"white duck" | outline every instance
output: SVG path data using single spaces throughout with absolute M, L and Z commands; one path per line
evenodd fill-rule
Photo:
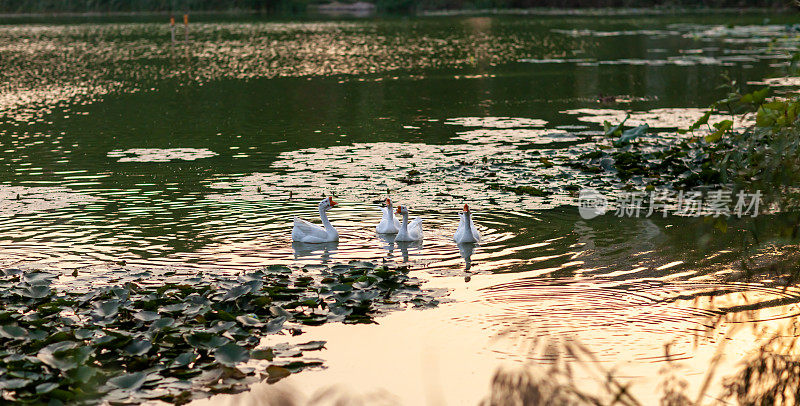
M 380 222 L 376 227 L 376 232 L 379 234 L 395 234 L 399 232 L 401 225 L 399 221 L 394 215 L 392 204 L 390 199 L 388 197 L 385 201 L 387 206 L 381 208 L 382 212 L 382 218 Z
M 407 206 L 398 206 L 396 213 L 398 214 L 402 214 L 403 220 L 395 241 L 417 241 L 423 239 L 422 224 L 422 218 L 417 217 L 409 223 L 408 219 L 409 213 Z
M 473 243 L 480 242 L 481 236 L 472 220 L 468 205 L 464 204 L 463 212 L 459 213 L 460 220 L 456 233 L 455 231 L 454 240 L 458 243 Z
M 326 212 L 337 204 L 333 201 L 332 197 L 328 197 L 319 202 L 319 212 L 323 227 L 311 223 L 296 217 L 294 219 L 294 224 L 292 232 L 292 240 L 296 242 L 315 243 L 323 243 L 327 242 L 338 241 L 338 233 L 329 221 Z

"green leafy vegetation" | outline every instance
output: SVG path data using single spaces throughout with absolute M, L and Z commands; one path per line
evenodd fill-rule
M 230 393 L 246 389 L 247 384 L 261 380 L 273 382 L 305 368 L 321 365 L 321 360 L 303 358 L 304 353 L 324 349 L 325 341 L 312 341 L 294 346 L 286 344 L 259 349 L 261 337 L 271 334 L 302 334 L 302 326 L 337 321 L 348 323 L 370 323 L 375 315 L 407 303 L 419 306 L 434 306 L 438 303 L 431 292 L 422 291 L 417 280 L 408 276 L 408 268 L 389 268 L 365 262 L 353 262 L 349 264 L 303 268 L 275 266 L 236 277 L 191 278 L 179 283 L 167 283 L 154 288 L 133 281 L 122 286 L 101 287 L 78 293 L 59 287 L 57 275 L 43 272 L 0 271 L 0 382 L 6 400 L 34 404 L 61 404 L 81 402 L 120 401 L 137 403 L 151 398 L 178 404 L 217 393 Z
M 616 125 L 605 122 L 606 136 L 611 137 L 614 148 L 600 148 L 594 152 L 580 156 L 572 166 L 594 173 L 615 170 L 622 181 L 637 177 L 644 179 L 644 184 L 679 189 L 687 189 L 699 186 L 725 186 L 735 190 L 762 191 L 765 202 L 783 212 L 796 211 L 800 202 L 796 187 L 800 184 L 800 132 L 797 121 L 800 110 L 800 97 L 770 98 L 769 87 L 742 94 L 733 82 L 727 97 L 712 104 L 707 112 L 688 128 L 678 131 L 683 137 L 659 139 L 664 135 L 659 134 L 641 143 L 634 142 L 645 136 L 649 128 L 646 124 L 630 129 L 624 129 L 625 120 Z M 710 118 L 721 114 L 730 117 L 711 123 Z

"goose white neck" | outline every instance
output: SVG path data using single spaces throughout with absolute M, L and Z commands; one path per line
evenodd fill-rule
M 471 222 L 471 212 L 464 212 L 464 229 L 468 236 L 469 235 L 474 241 L 475 237 L 473 233 Z
M 320 216 L 323 225 L 326 229 L 327 230 L 333 229 L 333 228 L 332 224 L 328 221 L 326 210 L 322 207 L 319 208 Z
M 404 212 L 402 213 L 403 219 L 401 227 L 401 230 L 403 230 L 407 232 L 408 224 L 408 212 Z

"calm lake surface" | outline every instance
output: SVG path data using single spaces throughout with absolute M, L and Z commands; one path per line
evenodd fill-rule
M 751 224 L 745 220 L 722 233 L 701 219 L 668 217 L 581 219 L 575 206 L 575 190 L 586 185 L 610 192 L 624 185 L 609 177 L 596 177 L 565 165 L 593 148 L 606 119 L 616 124 L 633 110 L 629 125 L 647 121 L 654 136 L 674 137 L 675 127 L 688 127 L 711 102 L 725 95 L 723 73 L 742 83 L 785 76 L 790 55 L 797 47 L 793 15 L 686 14 L 674 16 L 541 16 L 393 18 L 369 20 L 265 20 L 205 16 L 191 24 L 187 42 L 171 43 L 168 25 L 160 21 L 0 21 L 0 265 L 61 271 L 63 284 L 119 283 L 142 269 L 153 275 L 237 272 L 276 263 L 319 264 L 357 260 L 406 262 L 433 287 L 451 289 L 450 301 L 433 310 L 400 312 L 385 317 L 378 326 L 322 326 L 302 336 L 329 340 L 328 350 L 320 354 L 330 369 L 299 373 L 295 386 L 312 389 L 339 382 L 385 389 L 405 403 L 474 403 L 487 393 L 491 373 L 504 362 L 546 364 L 549 358 L 528 352 L 525 340 L 571 338 L 586 343 L 602 364 L 635 381 L 654 376 L 665 362 L 664 343 L 674 342 L 673 355 L 689 363 L 689 375 L 701 380 L 705 365 L 727 330 L 709 327 L 723 315 L 737 314 L 736 323 L 766 328 L 799 312 L 800 290 L 761 282 L 747 283 L 727 281 Z M 424 218 L 425 238 L 421 244 L 401 244 L 374 234 L 386 194 Z M 329 213 L 342 238 L 337 244 L 292 245 L 290 234 L 294 215 L 317 221 L 317 201 L 332 193 L 340 204 Z M 476 247 L 459 247 L 451 241 L 461 207 L 468 202 L 486 242 Z M 437 354 L 433 392 L 420 389 L 427 381 L 394 376 L 418 374 L 429 354 Z M 779 243 L 768 231 L 754 251 L 763 257 L 782 255 Z

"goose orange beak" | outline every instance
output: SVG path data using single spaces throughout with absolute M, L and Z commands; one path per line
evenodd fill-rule
M 328 197 L 329 203 L 331 207 L 335 207 L 337 204 L 337 203 L 333 201 L 332 197 Z
M 401 214 L 401 207 L 403 206 L 398 205 L 396 210 L 396 214 Z
M 465 204 L 463 208 L 464 213 L 465 212 L 469 212 L 469 208 L 467 204 Z
M 391 205 L 391 200 L 388 198 L 386 198 L 385 202 L 387 206 Z

